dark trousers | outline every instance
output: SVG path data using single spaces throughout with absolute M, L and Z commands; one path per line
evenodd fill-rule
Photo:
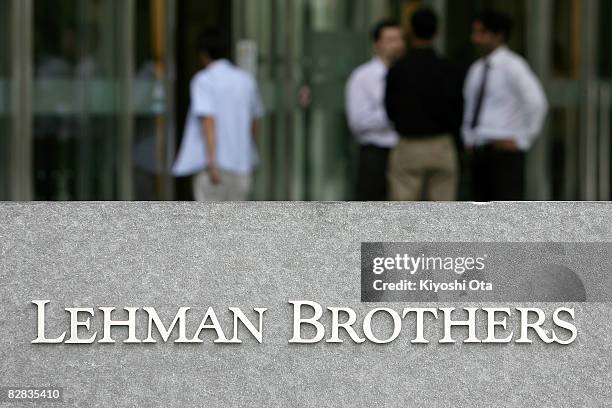
M 475 201 L 483 202 L 496 201 L 521 201 L 525 199 L 525 152 L 519 151 L 505 151 L 496 149 L 493 145 L 487 145 L 475 149 L 473 159 L 473 197 Z
M 390 149 L 378 147 L 370 145 L 361 146 L 360 151 L 357 191 L 357 201 L 385 201 L 388 199 L 387 176 Z

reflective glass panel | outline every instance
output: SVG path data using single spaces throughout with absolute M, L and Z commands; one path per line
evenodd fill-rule
M 10 138 L 9 79 L 10 71 L 9 60 L 10 62 L 9 26 L 10 0 L 0 0 L 0 200 L 5 200 L 9 199 L 9 160 Z

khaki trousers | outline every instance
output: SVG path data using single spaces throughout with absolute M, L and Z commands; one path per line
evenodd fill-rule
M 453 201 L 457 200 L 458 180 L 458 161 L 456 148 L 451 134 L 419 138 L 409 138 L 403 137 L 391 153 L 388 176 L 390 191 L 390 200 L 395 201 Z
M 231 173 L 221 170 L 221 183 L 217 185 L 212 184 L 207 171 L 201 172 L 194 176 L 193 181 L 193 190 L 195 201 L 248 201 L 251 190 L 252 178 L 250 174 L 244 175 Z

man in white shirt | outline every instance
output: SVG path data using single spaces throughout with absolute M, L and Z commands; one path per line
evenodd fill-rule
M 195 75 L 191 83 L 191 102 L 180 151 L 173 169 L 174 176 L 186 176 L 195 175 L 193 182 L 194 197 L 198 201 L 245 201 L 249 198 L 252 176 L 258 161 L 254 138 L 256 131 L 256 120 L 263 115 L 263 109 L 256 82 L 250 74 L 236 67 L 224 58 L 226 46 L 222 38 L 217 32 L 210 31 L 203 34 L 200 39 L 199 49 L 201 61 L 204 68 Z
M 463 137 L 467 149 L 473 153 L 473 176 L 474 198 L 478 201 L 519 201 L 524 199 L 525 159 L 526 153 L 543 128 L 548 108 L 547 100 L 541 84 L 524 59 L 507 47 L 507 42 L 511 34 L 512 22 L 508 16 L 489 10 L 476 19 L 473 25 L 472 41 L 485 55 L 473 64 L 467 76 L 464 88 L 465 108 L 464 112 Z
M 387 201 L 387 175 L 389 154 L 398 142 L 398 136 L 389 120 L 384 105 L 385 83 L 389 67 L 403 55 L 405 49 L 404 32 L 396 21 L 386 20 L 376 25 L 373 31 L 373 37 L 375 56 L 372 60 L 362 65 L 355 70 L 350 77 L 346 89 L 346 108 L 349 125 L 360 146 L 359 171 L 358 177 L 357 196 L 357 201 Z

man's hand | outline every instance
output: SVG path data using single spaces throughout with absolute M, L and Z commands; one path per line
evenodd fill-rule
M 510 152 L 515 152 L 519 150 L 519 149 L 515 141 L 511 139 L 507 139 L 505 140 L 501 140 L 494 142 L 494 146 L 496 150 Z
M 208 172 L 210 181 L 213 185 L 217 185 L 221 184 L 222 180 L 221 178 L 221 174 L 219 170 L 216 166 L 217 165 L 210 165 L 208 169 Z

